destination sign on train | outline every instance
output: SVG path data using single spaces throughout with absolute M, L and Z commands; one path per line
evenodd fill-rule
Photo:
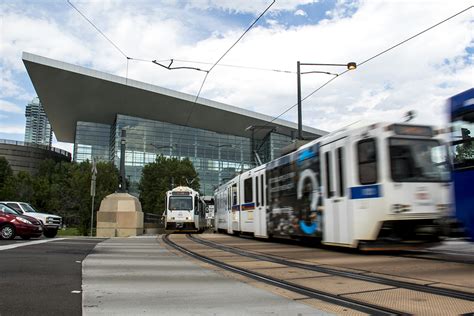
M 394 132 L 398 135 L 408 135 L 415 136 L 432 137 L 433 135 L 433 131 L 431 127 L 427 126 L 420 126 L 404 125 L 394 124 L 393 127 Z
M 189 195 L 192 193 L 185 191 L 175 191 L 170 194 L 174 195 Z

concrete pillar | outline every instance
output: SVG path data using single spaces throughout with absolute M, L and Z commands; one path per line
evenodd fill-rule
M 144 218 L 139 200 L 135 197 L 127 193 L 114 193 L 105 197 L 102 201 L 97 216 L 97 228 L 96 237 L 126 237 L 142 235 L 143 234 Z

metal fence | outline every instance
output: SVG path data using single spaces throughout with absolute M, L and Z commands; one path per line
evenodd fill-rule
M 151 213 L 144 213 L 144 223 L 147 224 L 153 224 L 157 226 L 162 226 L 163 224 L 163 220 L 162 216 L 157 214 Z

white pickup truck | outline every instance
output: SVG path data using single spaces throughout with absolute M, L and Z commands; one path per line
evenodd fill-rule
M 21 214 L 23 214 L 34 218 L 40 221 L 43 227 L 43 232 L 44 236 L 50 238 L 54 238 L 57 234 L 58 230 L 60 227 L 62 222 L 62 218 L 60 216 L 37 212 L 29 203 L 19 202 L 5 201 L 1 203 L 5 204 Z

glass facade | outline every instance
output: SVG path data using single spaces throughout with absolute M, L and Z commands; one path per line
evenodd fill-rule
M 115 122 L 112 126 L 94 123 L 78 122 L 76 127 L 75 160 L 80 161 L 89 159 L 93 156 L 103 160 L 112 160 L 118 168 L 120 164 L 120 138 L 122 129 L 126 129 L 126 148 L 125 159 L 126 175 L 130 183 L 130 192 L 137 194 L 142 169 L 145 164 L 155 161 L 158 154 L 166 157 L 189 158 L 200 176 L 201 192 L 205 195 L 212 195 L 215 187 L 220 183 L 226 181 L 242 171 L 250 169 L 255 166 L 254 159 L 251 153 L 251 139 L 246 137 L 223 134 L 197 128 L 181 126 L 165 122 L 150 120 L 118 114 Z M 278 156 L 280 148 L 286 146 L 291 142 L 291 138 L 283 135 L 273 133 L 260 144 L 265 156 L 260 159 L 267 161 Z
M 80 162 L 88 160 L 91 161 L 93 156 L 97 160 L 106 161 L 110 160 L 109 146 L 110 140 L 111 126 L 104 124 L 86 122 L 78 121 L 76 125 L 76 129 L 74 151 L 74 161 Z

